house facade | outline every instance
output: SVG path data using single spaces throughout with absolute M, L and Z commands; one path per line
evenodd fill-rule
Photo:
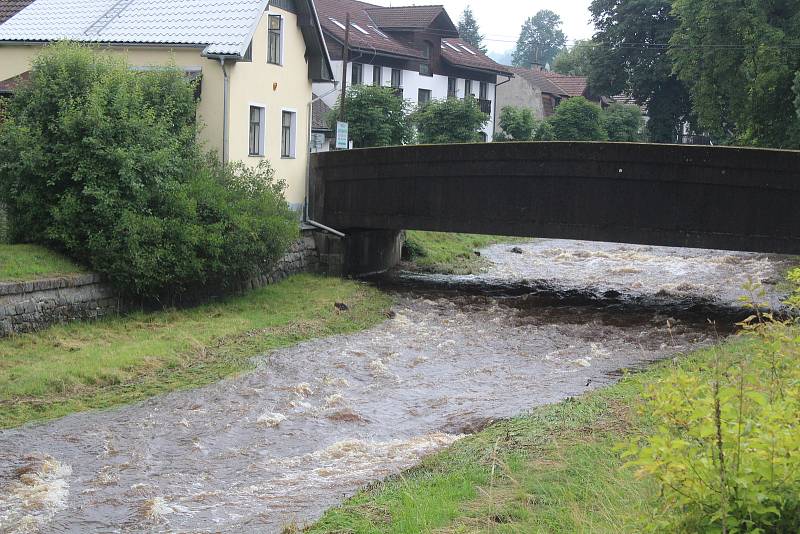
M 30 70 L 31 60 L 45 44 L 59 40 L 70 40 L 94 44 L 107 53 L 123 55 L 134 69 L 157 68 L 173 64 L 199 79 L 198 119 L 203 126 L 200 135 L 205 147 L 216 152 L 225 161 L 241 161 L 254 167 L 267 158 L 278 176 L 288 183 L 287 201 L 298 208 L 305 201 L 313 82 L 331 82 L 332 71 L 313 0 L 171 0 L 167 2 L 152 0 L 97 0 L 90 2 L 71 0 L 35 0 L 0 25 L 0 87 L 13 88 Z
M 564 75 L 543 69 L 535 64 L 532 68 L 518 67 L 506 67 L 516 76 L 507 83 L 499 87 L 497 93 L 498 111 L 507 106 L 527 108 L 531 110 L 535 118 L 542 120 L 552 115 L 559 104 L 566 99 L 578 96 L 583 96 L 589 100 L 602 105 L 608 104 L 606 100 L 597 98 L 590 94 L 586 77 Z
M 397 94 L 415 106 L 428 101 L 473 96 L 483 111 L 491 116 L 482 133 L 485 141 L 493 138 L 496 107 L 495 93 L 497 85 L 512 76 L 509 70 L 459 38 L 457 29 L 442 6 L 381 7 L 355 0 L 317 0 L 320 20 L 332 63 L 333 73 L 337 82 L 342 82 L 346 23 L 349 15 L 349 61 L 347 67 L 347 86 L 365 84 L 396 88 Z M 335 106 L 340 95 L 338 91 L 331 92 L 331 85 L 315 85 L 315 92 L 324 96 L 325 103 L 331 107 Z

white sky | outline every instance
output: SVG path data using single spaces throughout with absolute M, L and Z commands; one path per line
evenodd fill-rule
M 524 20 L 542 9 L 550 9 L 559 15 L 563 22 L 562 28 L 566 35 L 569 44 L 578 39 L 590 38 L 594 32 L 590 20 L 590 14 L 588 10 L 591 0 L 564 0 L 554 1 L 520 0 L 419 0 L 366 0 L 367 2 L 385 6 L 420 5 L 429 5 L 442 4 L 456 25 L 465 6 L 470 5 L 480 27 L 481 33 L 485 35 L 485 43 L 490 52 L 501 53 L 514 48 L 517 39 Z

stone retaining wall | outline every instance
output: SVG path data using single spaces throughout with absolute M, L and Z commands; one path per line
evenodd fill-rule
M 127 306 L 108 284 L 104 283 L 99 275 L 91 273 L 80 275 L 16 283 L 0 283 L 0 338 L 15 333 L 32 332 L 55 324 L 78 320 L 94 319 L 123 311 Z M 293 274 L 304 272 L 316 272 L 319 264 L 315 241 L 311 233 L 306 233 L 302 238 L 292 244 L 286 255 L 268 272 L 241 283 L 234 291 L 245 291 L 275 283 Z M 185 302 L 202 302 L 214 296 L 225 295 L 223 290 L 206 289 L 201 295 L 189 295 Z
M 40 280 L 18 283 L 0 283 L 0 337 L 13 333 L 33 331 L 53 324 L 82 319 L 93 319 L 118 311 L 120 306 L 119 300 L 109 285 L 102 283 L 100 276 L 95 274 L 85 274 L 66 277 Z

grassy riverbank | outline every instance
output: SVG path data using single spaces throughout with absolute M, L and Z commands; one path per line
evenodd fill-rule
M 277 284 L 217 303 L 191 309 L 135 314 L 89 323 L 75 323 L 51 328 L 41 332 L 0 339 L 0 428 L 16 426 L 27 422 L 48 419 L 83 410 L 107 407 L 132 402 L 167 391 L 204 385 L 249 368 L 251 356 L 312 338 L 355 331 L 378 324 L 391 303 L 388 297 L 365 285 L 332 278 L 299 275 Z M 351 310 L 339 314 L 334 307 L 335 302 L 346 302 Z
M 476 250 L 497 243 L 509 243 L 531 241 L 523 238 L 469 234 L 411 231 L 407 231 L 405 248 L 410 254 L 409 260 L 418 271 L 446 274 L 475 274 L 488 265 L 488 261 L 474 254 Z
M 475 435 L 465 438 L 446 451 L 428 458 L 418 467 L 365 490 L 339 508 L 331 510 L 315 525 L 306 530 L 310 533 L 470 533 L 485 532 L 508 533 L 641 532 L 664 502 L 654 481 L 635 477 L 631 469 L 625 467 L 616 445 L 635 437 L 649 435 L 655 428 L 642 400 L 646 386 L 684 371 L 708 379 L 715 358 L 736 360 L 756 352 L 760 341 L 735 339 L 716 349 L 702 350 L 685 357 L 653 366 L 645 372 L 627 376 L 616 385 L 561 403 L 536 409 L 529 414 L 494 425 Z M 800 337 L 795 330 L 794 355 L 800 358 Z
M 0 282 L 27 281 L 42 278 L 62 276 L 84 272 L 85 270 L 68 259 L 41 246 L 21 244 L 10 245 L 6 244 L 0 244 Z

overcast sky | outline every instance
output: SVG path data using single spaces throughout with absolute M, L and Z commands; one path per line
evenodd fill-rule
M 443 4 L 454 23 L 457 23 L 465 6 L 470 5 L 480 26 L 481 33 L 486 36 L 485 43 L 490 52 L 497 54 L 513 49 L 524 20 L 542 9 L 549 9 L 557 13 L 563 20 L 563 28 L 569 43 L 577 39 L 583 39 L 591 37 L 593 33 L 588 7 L 592 0 L 563 0 L 546 2 L 531 0 L 424 0 L 420 1 L 406 0 L 366 0 L 367 2 L 387 6 Z

